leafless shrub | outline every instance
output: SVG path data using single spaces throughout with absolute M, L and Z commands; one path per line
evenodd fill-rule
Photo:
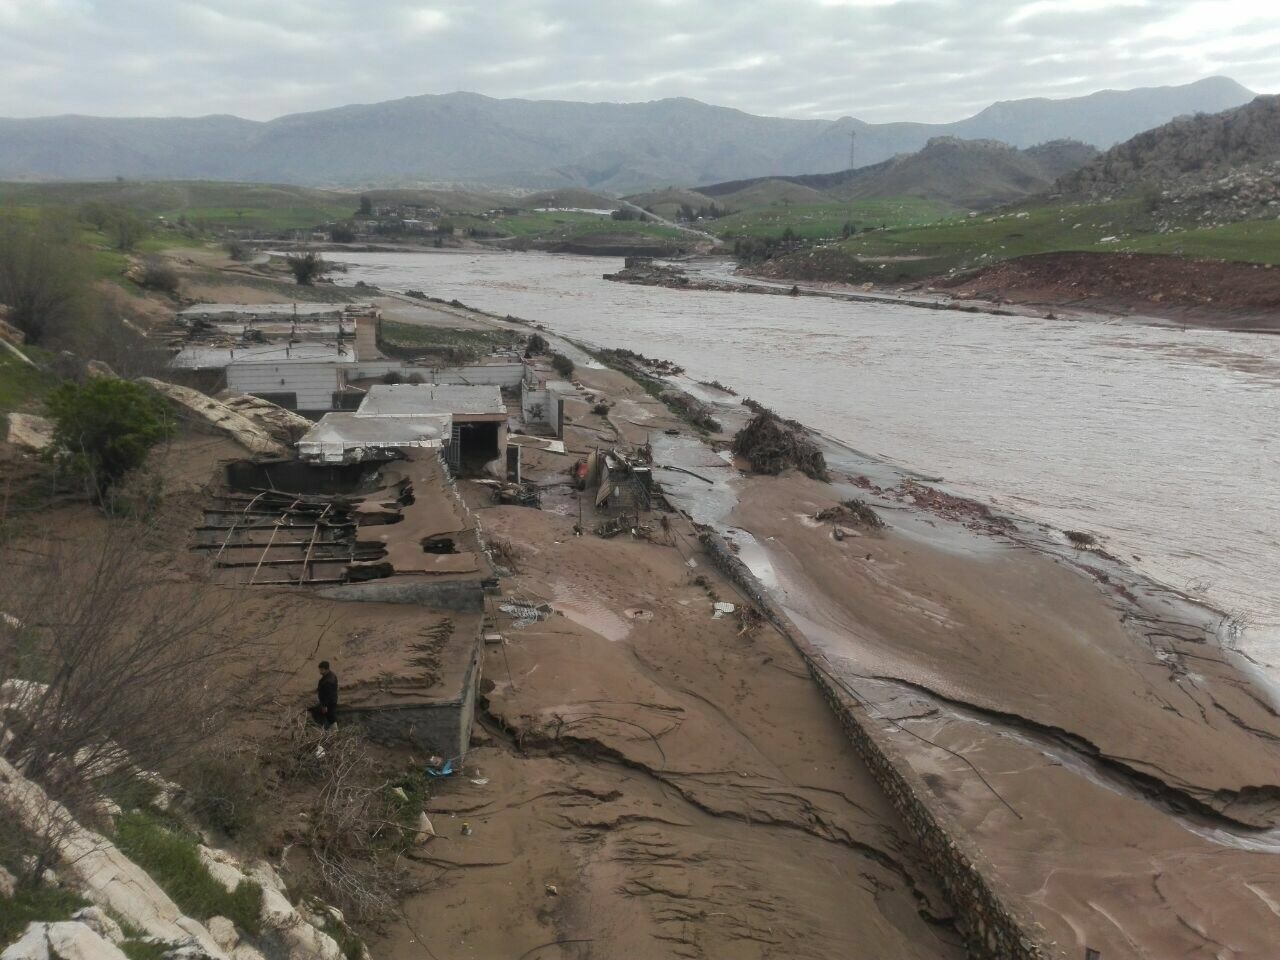
M 265 648 L 261 633 L 248 633 L 235 618 L 236 594 L 195 581 L 174 583 L 148 555 L 144 525 L 113 520 L 100 535 L 0 544 L 6 576 L 0 583 L 0 714 L 6 732 L 0 756 L 78 815 L 92 815 L 100 800 L 135 780 L 139 768 L 173 774 L 192 761 L 211 731 L 220 728 L 229 714 L 248 708 L 257 698 Z
M 390 778 L 383 774 L 359 731 L 348 725 L 326 731 L 296 719 L 288 724 L 279 755 L 274 758 L 281 781 L 312 783 L 313 797 L 305 840 L 315 866 L 308 879 L 318 897 L 342 910 L 347 917 L 366 923 L 382 919 L 392 912 L 405 889 L 406 873 L 398 864 L 398 857 L 413 839 L 412 825 L 421 809 L 421 800 L 415 795 L 401 805 Z
M 180 284 L 180 277 L 175 268 L 167 261 L 161 257 L 153 256 L 145 259 L 139 277 L 139 285 L 147 289 L 172 295 L 178 292 Z
M 495 563 L 514 571 L 518 569 L 518 563 L 522 556 L 522 550 L 507 538 L 495 536 L 488 539 L 489 552 Z

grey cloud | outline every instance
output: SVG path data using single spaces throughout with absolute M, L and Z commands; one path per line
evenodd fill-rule
M 71 112 L 111 115 L 237 114 L 258 119 L 340 105 L 464 89 L 499 97 L 543 97 L 585 100 L 643 100 L 682 95 L 762 114 L 941 121 L 962 117 L 996 99 L 1076 95 L 1107 87 L 1180 83 L 1221 71 L 1262 92 L 1280 88 L 1280 59 L 1265 53 L 1280 48 L 1280 23 L 1253 0 L 895 0 L 873 3 L 826 0 L 704 0 L 700 2 L 549 0 L 362 0 L 11 0 L 0 4 L 0 116 L 31 116 Z

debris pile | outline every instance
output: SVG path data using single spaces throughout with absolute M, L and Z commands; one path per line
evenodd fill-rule
M 812 478 L 826 482 L 829 478 L 823 454 L 806 434 L 802 425 L 795 421 L 782 419 L 766 408 L 757 407 L 755 416 L 734 436 L 733 449 L 735 453 L 745 458 L 753 472 L 774 475 L 795 467 Z
M 816 512 L 813 519 L 822 522 L 833 522 L 868 529 L 882 529 L 886 524 L 867 503 L 857 499 L 851 499 Z

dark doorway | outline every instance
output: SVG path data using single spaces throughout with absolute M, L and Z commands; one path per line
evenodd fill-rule
M 454 441 L 457 450 L 450 450 L 450 459 L 454 461 L 460 474 L 471 475 L 482 473 L 485 465 L 499 457 L 498 437 L 500 424 L 492 422 L 460 423 L 454 422 Z

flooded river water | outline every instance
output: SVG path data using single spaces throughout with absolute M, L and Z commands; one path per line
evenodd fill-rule
M 541 254 L 465 253 L 343 253 L 348 282 L 364 280 L 390 290 L 417 289 L 478 308 L 545 324 L 556 333 L 676 361 L 697 379 L 718 380 L 853 447 L 944 480 L 949 488 L 1061 528 L 1090 531 L 1110 550 L 1154 578 L 1212 603 L 1245 627 L 1243 650 L 1280 670 L 1280 337 L 1123 324 L 1006 317 L 824 299 L 673 290 L 605 282 L 600 275 L 621 268 L 619 260 Z

